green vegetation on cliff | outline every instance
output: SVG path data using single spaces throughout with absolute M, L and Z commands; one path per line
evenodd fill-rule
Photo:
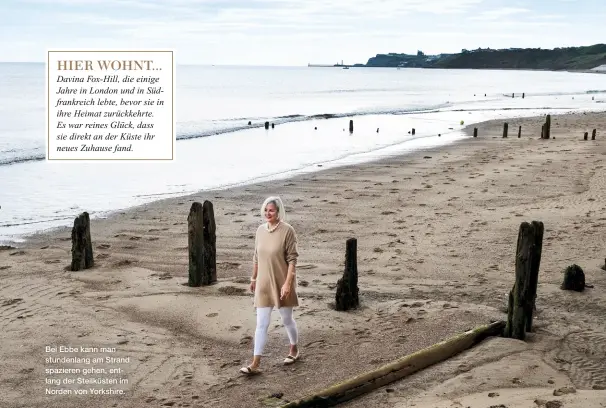
M 554 70 L 588 70 L 606 64 L 606 44 L 598 44 L 593 46 L 562 48 L 557 48 L 552 50 L 540 49 L 504 49 L 498 50 L 488 49 L 464 50 L 460 53 L 454 54 L 426 55 L 420 51 L 415 55 L 389 53 L 391 54 L 380 54 L 369 59 L 366 65 L 368 67 L 445 68 L 474 69 L 531 69 Z

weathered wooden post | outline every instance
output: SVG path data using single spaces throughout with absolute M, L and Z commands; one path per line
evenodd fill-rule
M 252 123 L 251 121 L 248 121 L 248 124 L 249 126 L 253 124 Z
M 353 133 L 354 128 L 353 121 L 354 120 L 350 120 L 349 125 L 349 132 L 352 133 Z
M 189 276 L 188 285 L 194 287 L 201 286 L 202 282 L 203 256 L 203 214 L 202 205 L 198 202 L 194 202 L 191 207 L 188 217 L 188 241 L 189 263 Z
M 595 140 L 596 138 L 596 131 L 598 130 L 594 129 L 593 129 L 592 133 L 591 140 Z
M 538 284 L 538 280 L 542 251 L 542 244 L 544 232 L 544 226 L 542 222 L 534 221 L 533 220 L 532 225 L 534 228 L 534 244 L 532 248 L 531 272 L 529 291 L 530 302 L 528 305 L 526 312 L 527 316 L 526 325 L 526 332 L 532 332 L 532 323 L 534 311 L 536 308 L 536 296 Z
M 473 137 L 477 137 L 478 133 L 478 131 L 477 127 L 475 128 L 474 129 Z
M 550 139 L 551 121 L 551 116 L 547 114 L 546 119 L 545 125 L 544 138 L 546 139 Z
M 541 134 L 541 139 L 544 139 L 545 131 L 545 124 L 542 125 Z
M 564 279 L 560 289 L 565 290 L 581 292 L 585 290 L 585 276 L 584 272 L 580 266 L 574 264 L 567 267 L 564 271 Z
M 518 138 L 521 138 L 522 127 L 520 124 L 518 132 Z
M 507 324 L 504 333 L 504 337 L 516 338 L 524 341 L 527 329 L 532 327 L 532 310 L 534 309 L 536 294 L 536 288 L 538 281 L 538 272 L 540 265 L 540 258 L 542 249 L 543 223 L 534 221 L 530 224 L 524 221 L 520 226 L 517 243 L 515 271 L 515 284 L 509 295 L 508 314 Z
M 515 93 L 512 93 L 512 98 L 516 97 L 515 96 Z
M 588 140 L 588 132 L 585 132 L 584 135 L 584 140 Z
M 265 129 L 269 129 L 269 123 L 267 120 L 264 125 L 265 127 Z
M 415 128 L 412 128 L 412 135 L 415 135 L 416 131 Z
M 525 93 L 522 94 L 522 99 L 526 98 L 525 97 Z
M 90 268 L 94 266 L 94 261 L 90 228 L 90 218 L 88 212 L 84 212 L 75 218 L 71 236 L 72 244 L 72 260 L 70 270 L 73 271 L 78 271 Z
M 337 283 L 336 296 L 336 310 L 341 311 L 346 311 L 359 306 L 359 299 L 358 294 L 359 290 L 357 284 L 358 279 L 357 260 L 357 238 L 349 238 L 346 242 L 345 271 L 342 278 L 339 279 Z
M 209 285 L 217 280 L 216 273 L 216 227 L 212 203 L 205 200 L 203 205 L 198 202 L 193 202 L 188 218 L 188 239 L 189 261 L 189 278 L 188 285 L 195 287 L 203 285 Z
M 271 127 L 272 129 L 276 126 L 275 125 L 274 123 L 271 123 Z
M 203 204 L 203 217 L 204 239 L 204 267 L 202 278 L 202 284 L 209 285 L 217 281 L 216 264 L 216 224 L 215 222 L 213 204 L 206 199 Z
M 503 128 L 503 138 L 507 138 L 508 136 L 508 124 L 509 123 L 505 122 Z

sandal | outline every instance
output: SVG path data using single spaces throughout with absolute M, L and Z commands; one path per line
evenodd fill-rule
M 259 369 L 254 369 L 249 366 L 245 367 L 242 367 L 239 371 L 241 372 L 239 373 L 245 374 L 249 376 L 250 376 L 262 373 L 261 372 Z
M 300 356 L 300 352 L 298 351 L 296 356 L 293 356 L 289 354 L 284 360 L 284 365 L 290 365 L 294 363 L 298 360 Z

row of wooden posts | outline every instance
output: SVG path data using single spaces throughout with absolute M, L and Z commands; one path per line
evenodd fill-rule
M 533 221 L 532 223 L 523 222 L 519 230 L 516 253 L 515 272 L 515 283 L 509 295 L 508 318 L 504 336 L 524 340 L 526 331 L 531 331 L 541 257 L 544 226 L 542 222 Z M 216 257 L 216 227 L 213 204 L 206 199 L 203 204 L 196 202 L 192 204 L 188 218 L 188 235 L 189 273 L 188 286 L 195 287 L 210 285 L 217 281 Z M 335 302 L 336 311 L 344 311 L 357 308 L 360 302 L 359 297 L 357 259 L 357 238 L 349 238 L 346 243 L 344 275 L 337 282 Z M 75 219 L 72 231 L 72 256 L 71 271 L 88 269 L 94 266 L 89 214 L 84 212 Z
M 542 126 L 541 133 L 541 139 L 551 139 L 551 115 L 547 115 L 545 122 Z M 502 137 L 507 139 L 508 135 L 509 126 L 506 121 L 503 125 L 503 133 Z M 592 133 L 591 140 L 596 140 L 597 129 L 593 129 Z M 474 127 L 473 137 L 478 137 L 478 127 Z M 521 124 L 518 129 L 518 138 L 521 138 L 522 130 Z M 588 132 L 584 132 L 584 140 L 588 140 Z
M 353 133 L 354 129 L 354 125 L 353 120 L 350 120 L 349 123 L 349 132 L 352 133 Z M 267 120 L 264 124 L 265 129 L 269 129 L 270 125 L 270 122 L 268 121 Z M 410 130 L 408 133 L 414 135 L 415 135 L 416 131 L 413 127 L 411 132 Z M 275 127 L 273 122 L 272 124 L 271 122 L 271 127 L 272 129 Z M 253 123 L 250 121 L 249 120 L 248 125 L 250 125 Z M 317 130 L 317 127 L 314 128 Z M 379 131 L 377 128 L 377 132 Z

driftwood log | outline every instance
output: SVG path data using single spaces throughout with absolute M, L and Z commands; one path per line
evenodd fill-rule
M 533 311 L 535 307 L 536 293 L 538 282 L 538 275 L 542 250 L 542 243 L 544 227 L 542 222 L 533 221 L 532 223 L 523 222 L 520 226 L 517 244 L 515 270 L 515 284 L 509 295 L 507 324 L 504 333 L 504 337 L 514 338 L 521 340 L 525 339 L 526 332 L 532 328 L 532 323 Z
M 357 259 L 357 240 L 354 238 L 349 238 L 346 242 L 345 269 L 343 277 L 338 280 L 336 292 L 336 302 L 335 306 L 337 311 L 345 311 L 359 307 L 359 289 L 357 284 L 358 280 Z
M 505 326 L 505 322 L 498 321 L 488 325 L 480 326 L 412 354 L 403 357 L 391 363 L 374 370 L 329 387 L 303 399 L 285 404 L 282 408 L 330 407 L 347 401 L 405 377 L 430 366 L 452 357 L 472 347 L 488 337 L 495 336 L 500 336 Z
M 90 227 L 90 218 L 88 213 L 84 212 L 75 218 L 71 236 L 72 246 L 72 260 L 70 270 L 73 271 L 78 271 L 90 268 L 94 266 L 94 261 L 91 236 Z
M 189 276 L 188 285 L 194 287 L 211 284 L 217 280 L 216 271 L 216 227 L 212 203 L 205 200 L 203 205 L 198 202 L 194 202 L 191 207 L 188 217 L 188 241 L 189 263 Z

